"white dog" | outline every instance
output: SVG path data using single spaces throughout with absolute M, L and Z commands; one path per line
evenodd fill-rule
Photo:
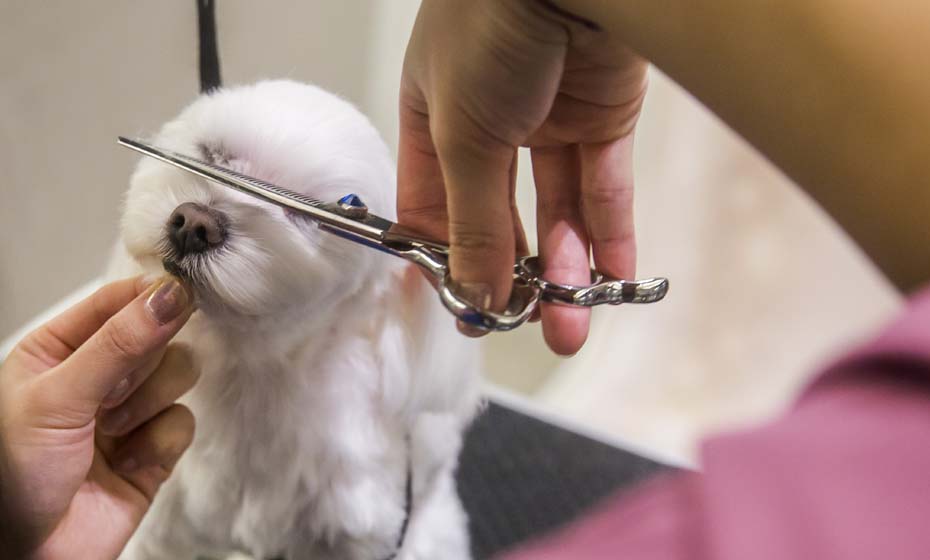
M 144 157 L 132 178 L 122 224 L 122 241 L 110 275 L 172 272 L 187 279 L 195 291 L 199 310 L 178 337 L 193 347 L 202 377 L 184 401 L 198 421 L 195 439 L 122 555 L 127 559 L 191 560 L 242 551 L 261 559 L 459 559 L 469 558 L 465 516 L 456 493 L 453 475 L 464 429 L 479 406 L 477 352 L 474 343 L 458 335 L 431 288 L 401 260 L 348 242 L 280 209 Z M 394 217 L 395 173 L 387 148 L 367 120 L 350 104 L 315 87 L 283 80 L 224 90 L 199 98 L 152 140 L 155 145 L 205 159 L 328 202 L 354 192 L 377 214 Z

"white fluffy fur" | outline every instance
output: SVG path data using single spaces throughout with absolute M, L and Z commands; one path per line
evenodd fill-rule
M 238 549 L 259 558 L 380 560 L 393 553 L 404 515 L 404 490 L 408 460 L 412 461 L 414 488 L 413 516 L 399 559 L 463 559 L 469 557 L 465 517 L 452 478 L 463 433 L 478 404 L 477 349 L 473 343 L 455 333 L 450 316 L 441 309 L 432 290 L 400 260 L 350 243 L 286 215 L 282 210 L 144 157 L 132 178 L 123 221 L 122 238 L 110 275 L 161 274 L 166 222 L 177 205 L 191 200 L 220 210 L 230 217 L 228 244 L 199 261 L 196 288 L 199 310 L 178 337 L 193 348 L 202 374 L 197 386 L 183 400 L 196 416 L 196 437 L 122 556 L 126 559 L 194 559 L 197 555 L 219 557 Z M 393 165 L 387 149 L 369 122 L 348 103 L 315 87 L 283 80 L 224 90 L 198 99 L 154 138 L 154 144 L 198 157 L 203 144 L 227 159 L 226 166 L 327 201 L 354 191 L 377 213 L 390 218 L 395 215 Z

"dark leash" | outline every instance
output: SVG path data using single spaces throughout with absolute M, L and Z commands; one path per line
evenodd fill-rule
M 405 504 L 404 509 L 405 515 L 399 533 L 396 546 L 395 551 L 383 560 L 391 560 L 395 559 L 401 550 L 404 543 L 412 512 L 413 494 L 413 483 L 412 462 L 411 453 L 409 453 L 409 440 L 408 443 L 408 457 L 407 472 L 405 488 Z

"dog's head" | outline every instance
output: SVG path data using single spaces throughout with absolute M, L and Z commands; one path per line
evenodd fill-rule
M 320 230 L 313 223 L 277 207 L 145 157 L 132 177 L 122 224 L 122 238 L 128 253 L 150 273 L 162 268 L 186 279 L 196 292 L 201 308 L 209 314 L 267 316 L 303 304 L 324 309 L 354 293 L 378 275 L 378 254 Z M 324 201 L 334 201 L 349 193 L 358 194 L 373 212 L 392 219 L 395 214 L 393 165 L 385 145 L 367 119 L 348 103 L 315 87 L 282 80 L 224 90 L 200 98 L 164 127 L 153 142 L 157 146 L 210 161 Z

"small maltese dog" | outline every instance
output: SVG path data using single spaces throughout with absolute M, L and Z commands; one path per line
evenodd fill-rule
M 348 242 L 278 208 L 146 158 L 132 176 L 122 223 L 122 240 L 111 265 L 110 276 L 170 272 L 184 278 L 194 291 L 199 310 L 178 337 L 193 348 L 202 377 L 184 400 L 197 420 L 196 438 L 159 494 L 121 558 L 185 560 L 244 552 L 258 558 L 365 560 L 469 559 L 466 517 L 456 492 L 454 475 L 463 432 L 479 406 L 478 350 L 474 342 L 458 335 L 432 289 L 404 261 Z M 348 103 L 316 87 L 284 80 L 222 90 L 197 99 L 152 140 L 158 146 L 197 157 L 329 202 L 354 192 L 375 212 L 389 218 L 395 215 L 395 173 L 387 148 L 367 119 Z

